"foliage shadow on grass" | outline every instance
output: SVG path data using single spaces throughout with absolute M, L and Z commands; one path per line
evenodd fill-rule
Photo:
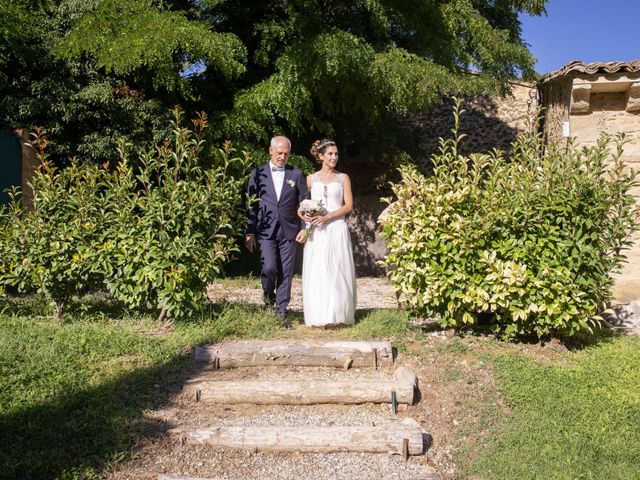
M 142 413 L 146 410 L 161 408 L 179 389 L 186 379 L 196 374 L 199 368 L 183 356 L 175 356 L 165 363 L 156 367 L 139 369 L 96 387 L 53 398 L 42 404 L 0 416 L 0 464 L 4 465 L 0 472 L 0 478 L 12 479 L 73 478 L 99 478 L 96 473 L 113 462 L 121 460 L 126 456 L 127 452 L 143 439 L 151 439 L 161 436 L 171 425 L 145 419 Z
M 63 314 L 62 321 L 81 318 L 92 318 L 119 319 L 132 314 L 157 316 L 157 311 L 149 309 L 139 309 L 133 312 L 120 302 L 114 299 L 105 291 L 98 291 L 75 297 L 69 302 Z M 43 297 L 33 293 L 27 294 L 14 293 L 5 297 L 0 308 L 0 313 L 10 316 L 31 316 L 52 317 L 51 306 L 47 304 Z
M 559 335 L 556 337 L 548 336 L 538 337 L 532 334 L 528 335 L 516 335 L 512 337 L 503 337 L 504 341 L 522 344 L 533 345 L 543 345 L 556 341 L 562 344 L 567 350 L 575 351 L 613 341 L 625 333 L 610 327 L 607 323 L 601 326 L 594 328 L 592 333 L 584 332 L 577 334 L 572 337 Z M 499 338 L 492 329 L 492 323 L 490 314 L 479 318 L 479 323 L 472 325 L 466 325 L 454 327 L 443 326 L 437 321 L 424 321 L 419 324 L 421 332 L 426 334 L 446 330 L 452 330 L 459 337 L 469 336 L 476 337 L 495 337 Z

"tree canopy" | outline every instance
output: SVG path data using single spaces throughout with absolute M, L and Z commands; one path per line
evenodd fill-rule
M 85 154 L 96 159 L 108 158 L 108 148 L 118 136 L 150 141 L 159 135 L 170 105 L 180 104 L 189 111 L 208 111 L 216 137 L 261 145 L 273 134 L 282 132 L 292 136 L 330 135 L 372 143 L 393 142 L 385 132 L 390 121 L 409 112 L 424 110 L 438 103 L 444 94 L 500 91 L 512 77 L 532 78 L 534 59 L 521 38 L 520 14 L 543 15 L 546 0 L 227 0 L 47 0 L 25 2 L 0 0 L 3 28 L 0 32 L 0 121 L 5 128 L 42 124 L 65 146 L 60 152 Z

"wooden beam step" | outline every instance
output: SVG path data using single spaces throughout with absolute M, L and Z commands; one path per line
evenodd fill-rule
M 212 363 L 218 368 L 233 368 L 245 366 L 266 366 L 273 365 L 296 366 L 329 366 L 341 368 L 358 367 L 369 367 L 376 368 L 393 364 L 393 355 L 391 342 L 307 341 L 283 340 L 248 340 L 196 347 L 195 361 Z
M 407 367 L 401 367 L 396 370 L 396 380 L 365 379 L 361 380 L 314 380 L 310 378 L 303 380 L 253 380 L 221 381 L 205 379 L 195 379 L 185 383 L 183 392 L 195 400 L 208 404 L 246 404 L 269 405 L 281 404 L 286 405 L 337 404 L 392 403 L 392 392 L 395 392 L 397 404 L 413 405 L 417 381 L 416 377 Z
M 424 432 L 418 422 L 410 418 L 405 418 L 392 425 L 376 427 L 351 426 L 329 427 L 306 426 L 302 427 L 244 427 L 236 426 L 199 429 L 177 428 L 171 429 L 167 432 L 183 445 L 209 445 L 214 447 L 285 452 L 364 452 L 397 454 L 406 456 L 423 454 L 424 449 L 423 436 Z

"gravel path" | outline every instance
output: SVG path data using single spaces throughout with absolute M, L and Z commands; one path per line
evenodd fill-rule
M 298 480 L 303 479 L 328 480 L 360 480 L 365 479 L 388 480 L 432 480 L 441 478 L 433 466 L 434 459 L 439 466 L 445 450 L 440 449 L 434 454 L 410 457 L 407 462 L 402 457 L 385 454 L 353 453 L 281 453 L 220 449 L 204 446 L 180 445 L 165 435 L 167 429 L 176 427 L 247 426 L 381 426 L 390 425 L 405 416 L 416 419 L 429 434 L 440 435 L 434 424 L 425 418 L 425 402 L 403 408 L 396 417 L 388 404 L 284 406 L 238 405 L 209 405 L 195 402 L 181 392 L 180 384 L 159 388 L 157 392 L 157 408 L 144 413 L 143 422 L 151 432 L 143 443 L 135 448 L 135 457 L 117 466 L 107 477 L 111 480 L 138 479 L 156 479 L 159 474 L 172 474 L 196 477 L 232 480 Z M 208 367 L 199 367 L 199 371 L 185 372 L 185 378 L 208 377 L 219 380 L 233 380 L 259 378 L 263 380 L 272 378 L 298 380 L 329 379 L 394 379 L 394 368 L 406 362 L 401 354 L 394 366 L 378 370 L 366 369 L 351 369 L 347 371 L 331 368 L 278 367 L 244 368 L 228 370 L 213 370 Z M 357 306 L 358 310 L 378 308 L 397 308 L 395 292 L 387 278 L 357 278 Z M 258 280 L 253 280 L 245 285 L 223 282 L 211 285 L 207 291 L 212 300 L 262 305 L 262 295 Z M 302 312 L 300 277 L 293 279 L 291 312 Z M 430 386 L 431 380 L 424 375 L 425 382 Z
M 220 449 L 204 446 L 182 445 L 165 437 L 164 430 L 177 426 L 197 428 L 216 426 L 266 427 L 271 426 L 390 426 L 405 416 L 412 416 L 412 406 L 394 416 L 389 404 L 287 406 L 271 405 L 209 405 L 196 402 L 176 389 L 161 393 L 165 396 L 159 408 L 145 412 L 145 422 L 158 428 L 158 439 L 150 441 L 139 449 L 134 459 L 122 465 L 108 477 L 113 480 L 136 479 L 155 479 L 160 474 L 174 474 L 206 478 L 223 478 L 227 480 L 297 480 L 301 479 L 333 480 L 390 479 L 405 480 L 434 479 L 439 478 L 424 456 L 415 456 L 406 461 L 399 456 L 362 453 L 282 453 Z M 332 379 L 393 379 L 393 369 L 352 369 L 345 371 L 332 368 L 268 367 L 199 371 L 198 376 L 214 380 L 247 379 L 259 378 L 264 381 L 273 378 L 299 380 Z
M 390 308 L 397 308 L 397 302 L 394 288 L 387 278 L 365 277 L 356 279 L 357 301 L 357 309 Z M 209 286 L 208 295 L 214 301 L 223 301 L 245 303 L 259 305 L 263 303 L 261 290 L 259 286 L 251 286 L 241 287 L 227 283 L 217 283 Z M 302 283 L 300 277 L 295 277 L 293 281 L 291 299 L 289 310 L 296 312 L 302 312 Z

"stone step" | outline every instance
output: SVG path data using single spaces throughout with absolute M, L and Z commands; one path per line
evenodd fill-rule
M 376 368 L 392 365 L 394 360 L 391 343 L 386 341 L 377 342 L 333 341 L 266 340 L 245 340 L 197 347 L 195 353 L 195 360 L 199 362 L 210 362 L 217 368 L 233 368 L 245 366 L 326 366 L 342 368 L 359 367 L 369 367 Z
M 359 452 L 384 453 L 402 455 L 406 458 L 410 455 L 419 455 L 423 454 L 428 436 L 422 429 L 418 422 L 410 418 L 402 418 L 390 425 L 380 426 L 341 426 L 323 427 L 315 426 L 293 427 L 259 427 L 225 426 L 196 429 L 184 427 L 170 429 L 167 433 L 182 445 L 207 445 L 218 448 L 242 449 L 252 451 L 301 452 L 326 453 L 331 452 Z
M 245 380 L 224 381 L 202 378 L 186 381 L 182 391 L 195 401 L 210 404 L 300 405 L 327 404 L 395 403 L 413 405 L 416 394 L 417 379 L 414 373 L 406 367 L 399 367 L 395 372 L 395 380 L 361 379 L 317 380 L 311 377 L 299 380 L 281 379 Z

